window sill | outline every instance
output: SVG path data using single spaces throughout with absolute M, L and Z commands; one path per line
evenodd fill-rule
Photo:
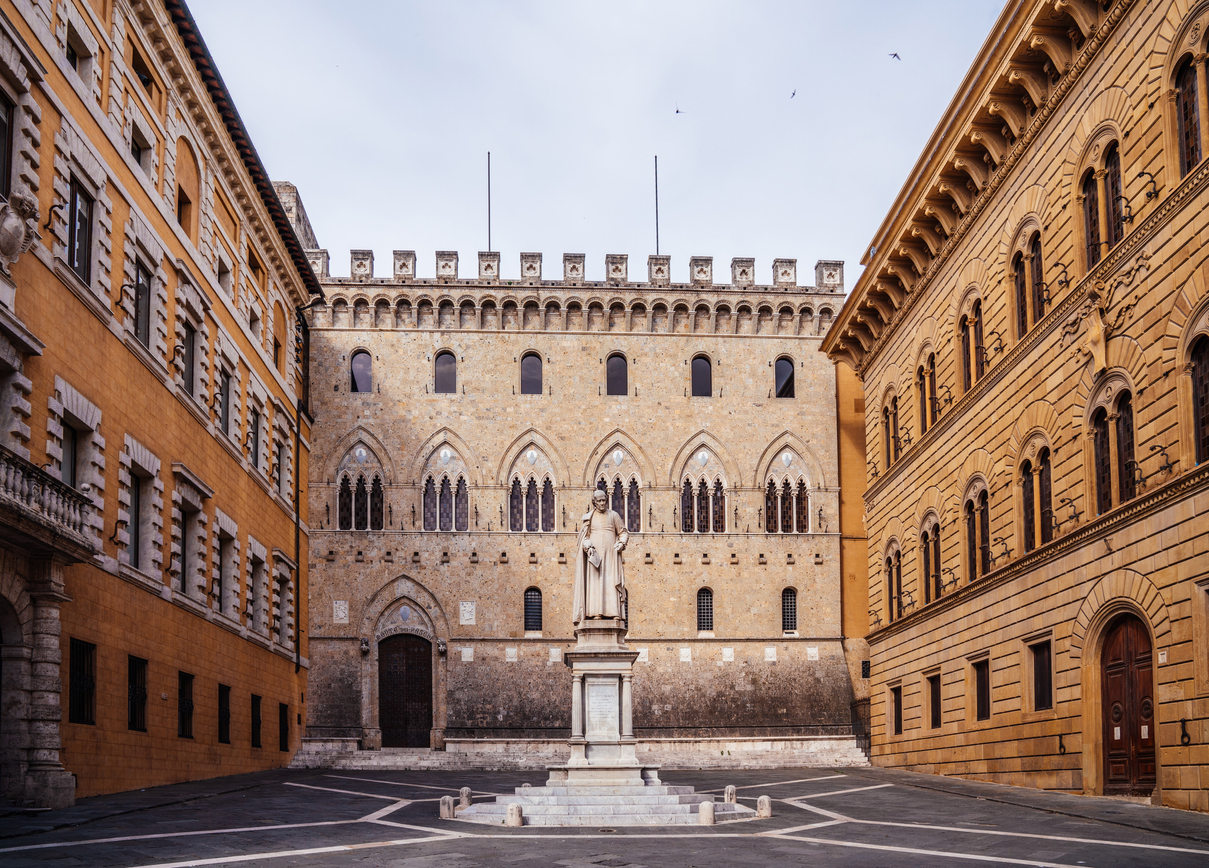
M 528 639 L 543 639 L 543 632 L 539 630 L 537 631 L 525 631 L 523 638 Z
M 156 594 L 162 596 L 165 588 L 162 579 L 127 564 L 120 564 L 118 570 L 119 577 Z
M 109 299 L 94 290 L 90 284 L 84 282 L 63 260 L 56 256 L 54 260 L 54 272 L 61 282 L 71 290 L 100 321 L 108 325 L 113 318 Z
M 208 415 L 196 398 L 191 394 L 182 385 L 177 385 L 175 391 L 178 399 L 194 416 L 200 425 L 208 429 L 212 428 L 211 427 Z
M 795 630 L 791 631 L 783 631 L 782 636 L 784 638 L 799 638 L 799 632 Z
M 697 633 L 697 639 L 709 639 L 716 638 L 713 630 L 705 631 L 701 631 L 700 629 Z
M 126 330 L 123 334 L 123 341 L 132 354 L 166 387 L 172 385 L 166 366 L 156 359 L 149 348 L 144 345 L 133 335 Z

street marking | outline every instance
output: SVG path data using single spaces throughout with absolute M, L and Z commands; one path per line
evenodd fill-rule
M 738 790 L 763 787 L 769 787 L 800 783 L 821 781 L 847 777 L 847 775 L 841 774 L 836 774 L 819 777 L 804 779 L 764 783 L 753 785 L 746 785 L 735 788 Z M 724 792 L 725 787 L 707 790 L 698 790 L 697 793 L 709 793 Z M 665 782 L 665 785 L 672 785 Z
M 1058 863 L 1025 859 L 1017 859 L 994 855 L 985 855 L 882 845 L 859 842 L 841 841 L 832 839 L 804 837 L 794 835 L 770 834 L 766 836 L 792 841 L 798 841 L 822 845 L 834 845 L 844 847 L 936 857 L 942 857 L 1000 864 L 1031 866 L 1035 868 L 1078 868 L 1070 863 Z
M 370 821 L 376 824 L 427 832 L 458 837 L 484 837 L 483 833 L 478 833 L 460 832 L 451 830 L 445 831 L 437 829 L 392 821 L 379 819 Z
M 294 850 L 224 857 L 219 857 L 139 866 L 139 868 L 189 868 L 195 866 L 229 864 L 266 859 L 348 852 L 365 849 L 401 846 L 427 842 L 457 840 L 452 836 L 441 835 L 433 837 L 387 841 Z
M 127 836 L 27 845 L 0 849 L 0 853 L 66 847 L 156 839 L 248 832 L 342 825 L 361 822 L 357 819 L 349 820 L 247 827 L 151 834 L 147 835 Z
M 397 797 L 359 792 L 315 786 L 292 782 L 287 782 L 283 785 L 289 786 L 331 792 L 387 800 L 392 801 L 397 801 Z
M 395 804 L 389 805 L 379 810 L 360 818 L 360 822 L 373 822 L 411 803 L 409 800 L 398 800 Z
M 850 821 L 850 818 L 840 814 L 820 808 L 816 806 L 810 805 L 792 799 L 780 800 L 787 804 L 839 821 Z
M 327 774 L 323 777 L 338 779 L 377 783 L 442 791 L 448 793 L 455 794 L 459 792 L 459 789 L 455 788 L 416 784 L 404 782 L 375 779 L 367 779 L 358 777 Z M 503 794 L 484 791 L 472 790 L 472 794 L 494 796 Z
M 853 788 L 792 797 L 794 800 L 808 799 L 872 790 L 895 786 L 892 783 L 872 786 Z
M 844 824 L 850 821 L 844 819 L 832 820 L 782 829 L 759 833 L 760 836 L 781 836 L 803 831 L 830 826 Z
M 1098 845 L 1138 848 L 1209 855 L 1209 850 L 1201 850 L 1161 845 L 1075 837 L 988 830 L 988 829 L 919 824 L 898 823 L 886 821 L 851 819 L 850 822 L 857 824 L 961 832 L 969 834 L 1028 838 Z

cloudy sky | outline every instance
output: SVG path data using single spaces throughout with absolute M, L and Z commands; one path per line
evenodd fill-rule
M 845 259 L 849 287 L 860 272 L 857 263 L 1002 8 L 1003 0 L 798 0 L 790 2 L 503 0 L 377 0 L 191 0 L 190 6 L 271 176 L 297 183 L 321 244 L 331 252 L 333 275 L 348 274 L 350 248 L 374 248 L 378 276 L 390 274 L 392 249 L 416 249 L 420 277 L 433 276 L 435 250 L 459 250 L 462 276 L 474 275 L 477 251 L 487 249 L 486 154 L 492 152 L 492 249 L 502 251 L 503 278 L 519 276 L 519 252 L 542 251 L 546 278 L 560 278 L 563 252 L 586 253 L 589 279 L 603 279 L 605 253 L 629 253 L 631 277 L 645 276 L 647 255 L 655 252 L 653 158 L 659 156 L 659 249 L 672 256 L 673 280 L 686 281 L 690 255 L 711 255 L 721 280 L 734 256 L 755 256 L 759 281 L 770 281 L 772 258 L 798 258 L 800 283 L 811 283 L 816 259 Z

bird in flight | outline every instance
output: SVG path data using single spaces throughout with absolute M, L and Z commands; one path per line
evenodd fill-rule
M 890 55 L 889 56 L 897 60 L 901 61 L 901 58 L 898 53 L 890 53 Z
M 795 97 L 793 96 L 796 96 L 796 88 L 791 94 L 791 99 Z
M 684 113 L 678 108 L 678 104 L 676 104 L 675 113 L 677 114 Z

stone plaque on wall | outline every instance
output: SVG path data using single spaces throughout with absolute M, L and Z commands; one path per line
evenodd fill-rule
M 459 625 L 475 625 L 476 610 L 475 602 L 471 601 L 463 601 L 459 603 Z
M 349 609 L 347 600 L 335 600 L 333 603 L 333 622 L 337 624 L 347 624 L 349 621 Z

